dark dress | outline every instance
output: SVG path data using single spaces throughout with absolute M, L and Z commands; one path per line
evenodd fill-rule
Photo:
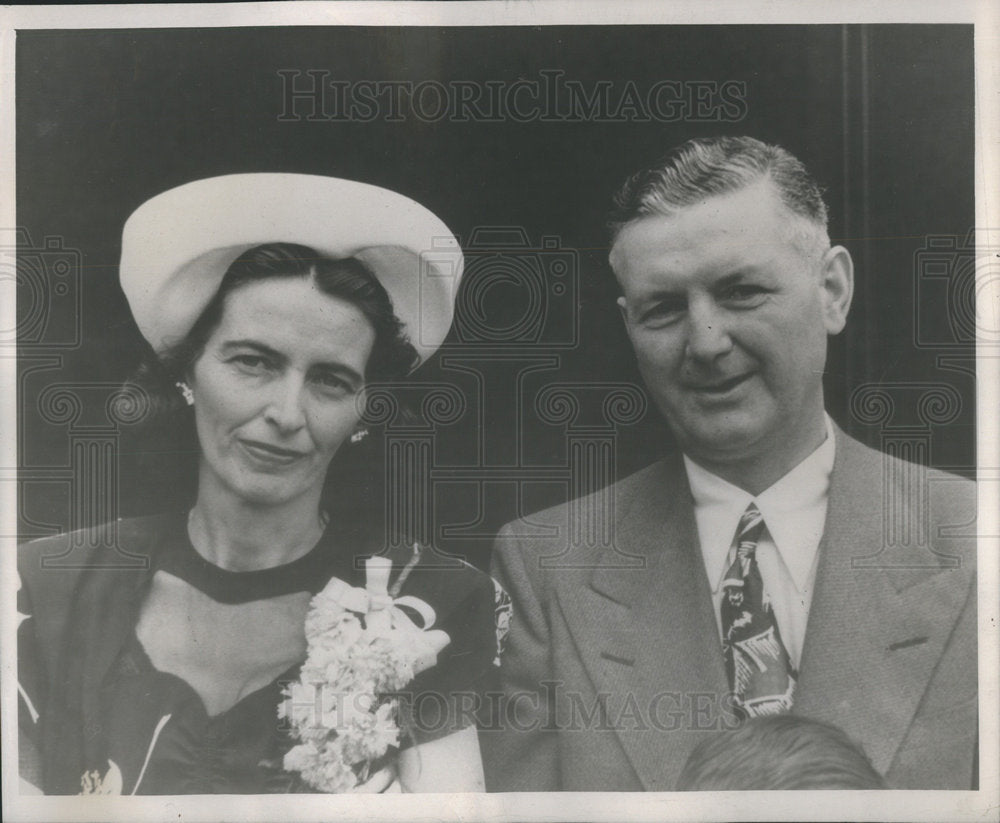
M 169 575 L 218 603 L 247 604 L 282 599 L 303 617 L 310 597 L 334 577 L 363 588 L 365 575 L 361 558 L 372 550 L 344 552 L 344 536 L 331 528 L 308 554 L 284 566 L 253 572 L 229 572 L 204 560 L 188 541 L 185 516 L 173 514 L 118 522 L 117 548 L 87 546 L 94 533 L 61 536 L 32 542 L 19 549 L 20 592 L 19 665 L 22 746 L 41 771 L 29 776 L 46 794 L 77 794 L 84 774 L 105 778 L 112 762 L 121 774 L 121 790 L 127 794 L 249 793 L 313 791 L 294 774 L 281 770 L 282 755 L 294 744 L 278 714 L 284 684 L 297 679 L 301 660 L 269 683 L 242 696 L 226 710 L 210 715 L 199 693 L 183 677 L 156 669 L 135 631 L 140 610 L 158 575 Z M 442 737 L 472 723 L 496 686 L 497 626 L 510 606 L 490 578 L 469 565 L 424 549 L 400 591 L 429 603 L 438 615 L 434 627 L 447 631 L 451 639 L 433 667 L 418 674 L 400 697 L 407 728 L 402 747 Z M 392 553 L 393 581 L 413 555 L 410 549 Z

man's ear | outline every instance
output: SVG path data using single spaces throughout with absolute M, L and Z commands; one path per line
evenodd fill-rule
M 820 271 L 823 306 L 823 321 L 828 334 L 835 335 L 842 331 L 845 325 L 852 301 L 854 281 L 854 269 L 852 259 L 847 249 L 839 245 L 831 248 L 824 254 Z
M 619 296 L 616 301 L 623 322 L 627 333 L 628 333 L 631 338 L 631 329 L 626 301 L 624 296 Z

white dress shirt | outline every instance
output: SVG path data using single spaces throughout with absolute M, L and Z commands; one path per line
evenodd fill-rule
M 763 517 L 766 528 L 758 543 L 756 555 L 766 598 L 770 600 L 783 641 L 793 666 L 799 667 L 816 574 L 818 550 L 827 511 L 829 484 L 835 456 L 835 439 L 829 416 L 825 417 L 827 438 L 817 449 L 770 487 L 755 497 L 694 463 L 685 456 L 684 462 L 695 504 L 695 515 L 703 560 L 712 591 L 715 616 L 722 636 L 720 606 L 723 593 L 722 581 L 733 558 L 732 543 L 740 518 L 750 503 L 755 502 Z

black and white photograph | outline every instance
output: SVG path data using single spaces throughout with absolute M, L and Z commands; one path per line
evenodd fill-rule
M 818 18 L 799 3 L 343 2 L 2 8 L 2 178 L 2 668 L 3 816 L 9 820 L 984 820 L 1000 807 L 998 720 L 1000 253 L 996 15 L 986 3 L 842 5 Z

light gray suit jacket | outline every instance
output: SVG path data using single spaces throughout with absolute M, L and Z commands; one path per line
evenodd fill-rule
M 490 791 L 600 790 L 671 790 L 691 749 L 711 730 L 733 725 L 720 638 L 699 546 L 690 491 L 681 459 L 671 457 L 631 476 L 613 486 L 612 548 L 578 540 L 588 508 L 577 500 L 503 527 L 494 555 L 494 575 L 513 597 L 514 615 L 502 666 L 505 697 L 502 709 L 481 735 Z M 968 480 L 906 463 L 867 448 L 837 429 L 836 456 L 816 579 L 793 712 L 835 724 L 860 744 L 892 788 L 969 788 L 973 785 L 977 742 L 977 641 L 975 571 L 975 485 Z

